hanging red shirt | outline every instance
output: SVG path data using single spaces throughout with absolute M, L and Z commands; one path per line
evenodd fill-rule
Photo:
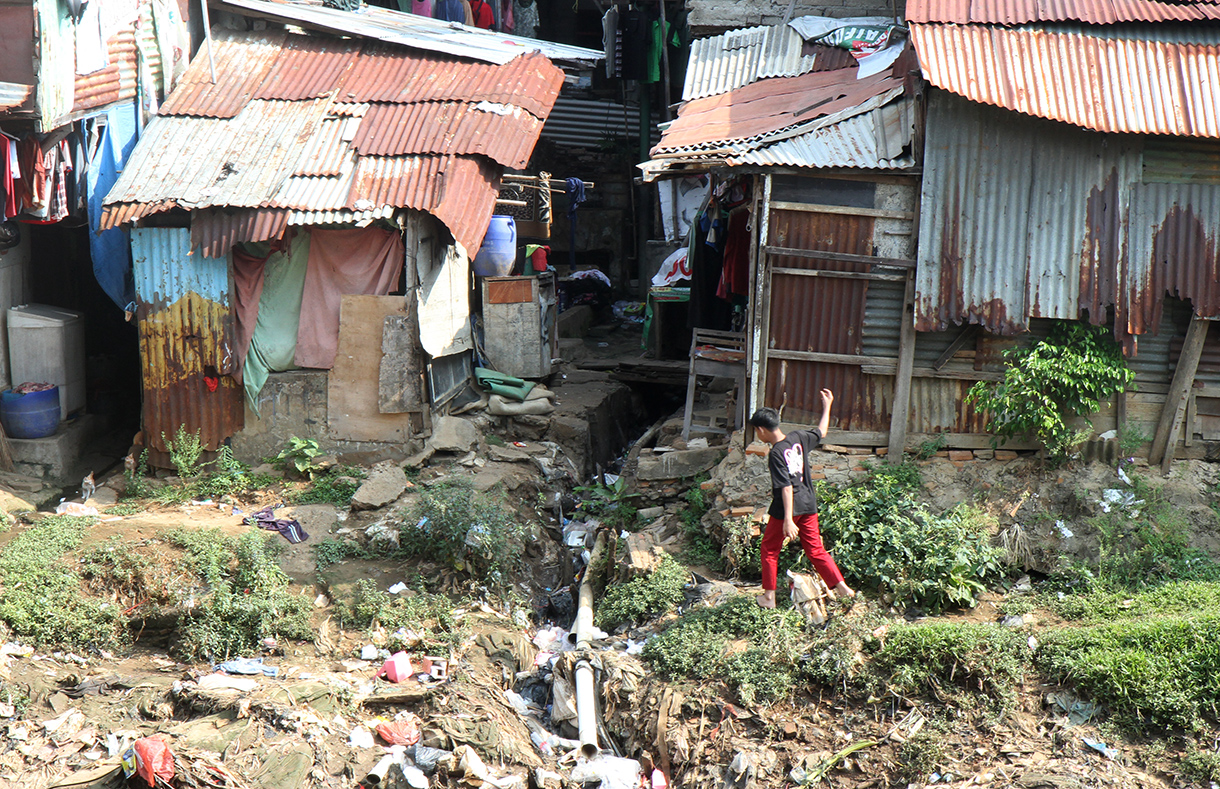
M 484 29 L 492 29 L 495 23 L 494 16 L 494 12 L 490 4 L 484 0 L 470 0 L 474 26 Z

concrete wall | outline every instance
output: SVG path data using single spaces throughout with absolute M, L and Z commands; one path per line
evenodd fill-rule
M 757 0 L 753 2 L 743 2 L 739 0 L 688 0 L 687 5 L 690 10 L 688 22 L 695 36 L 714 35 L 730 29 L 763 25 L 776 25 L 782 23 L 788 7 L 788 0 Z M 857 16 L 883 16 L 892 17 L 902 14 L 904 5 L 891 0 L 799 0 L 795 4 L 791 16 L 815 15 L 839 18 Z

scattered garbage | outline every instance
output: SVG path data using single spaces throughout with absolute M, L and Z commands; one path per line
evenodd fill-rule
M 1067 716 L 1069 725 L 1083 725 L 1096 717 L 1101 710 L 1100 706 L 1096 703 L 1084 701 L 1069 691 L 1049 692 L 1045 698 L 1047 704 Z
M 215 671 L 230 674 L 255 675 L 261 674 L 270 677 L 277 677 L 280 672 L 279 668 L 263 664 L 263 658 L 239 658 L 226 661 L 215 666 Z
M 1063 520 L 1057 520 L 1055 523 L 1055 527 L 1062 539 L 1071 539 L 1075 534 L 1068 528 Z
M 411 663 L 409 655 L 405 652 L 400 651 L 391 655 L 378 672 L 376 676 L 386 678 L 389 682 L 398 683 L 414 675 L 414 669 Z
M 201 689 L 214 691 L 219 690 L 230 690 L 248 693 L 255 690 L 259 684 L 257 680 L 250 678 L 230 676 L 225 674 L 215 673 L 198 678 L 197 684 Z
M 136 773 L 147 782 L 150 787 L 155 787 L 159 781 L 167 782 L 175 776 L 174 756 L 167 742 L 160 735 L 143 738 L 136 741 L 133 746 L 137 763 Z
M 1146 504 L 1143 499 L 1138 500 L 1133 492 L 1116 489 L 1104 489 L 1102 493 L 1102 498 L 1097 502 L 1100 508 L 1105 514 L 1114 511 L 1130 511 L 1130 517 L 1134 518 L 1139 516 L 1139 508 Z
M 373 732 L 363 725 L 354 727 L 349 733 L 348 742 L 351 747 L 365 749 L 375 747 L 375 742 Z
M 1119 751 L 1115 748 L 1108 746 L 1103 742 L 1091 739 L 1087 737 L 1083 737 L 1083 742 L 1090 748 L 1105 756 L 1108 759 L 1113 760 L 1119 757 Z
M 421 728 L 422 722 L 419 717 L 412 713 L 407 712 L 402 714 L 400 718 L 394 721 L 379 723 L 376 728 L 377 734 L 390 745 L 408 746 L 417 744 L 421 737 Z
M 407 590 L 408 588 L 406 584 L 402 582 L 398 582 L 388 588 L 387 592 L 391 594 L 399 594 Z
M 73 517 L 99 517 L 100 513 L 95 507 L 77 502 L 62 501 L 56 508 L 55 513 L 59 515 L 63 515 Z
M 584 784 L 600 782 L 601 789 L 635 789 L 639 786 L 642 770 L 639 761 L 632 759 L 603 754 L 593 759 L 578 761 L 571 771 L 570 778 L 573 782 Z

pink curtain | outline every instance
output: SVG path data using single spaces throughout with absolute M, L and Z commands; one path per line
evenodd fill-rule
M 233 378 L 241 384 L 245 361 L 258 317 L 258 308 L 264 283 L 264 266 L 267 258 L 248 255 L 235 246 L 232 250 L 232 256 L 235 298 L 232 311 L 235 319 L 236 353 L 237 362 Z
M 313 229 L 311 238 L 298 333 L 295 361 L 297 366 L 330 369 L 333 365 L 338 339 L 340 302 L 343 295 L 387 295 L 397 284 L 404 262 L 404 248 L 401 233 L 370 227 L 359 229 L 325 230 Z

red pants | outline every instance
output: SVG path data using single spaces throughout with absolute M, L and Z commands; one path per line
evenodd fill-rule
M 794 520 L 798 529 L 800 542 L 805 554 L 815 569 L 827 585 L 832 589 L 843 581 L 843 577 L 835 562 L 824 547 L 820 534 L 817 514 L 795 516 Z M 768 519 L 761 545 L 762 588 L 766 591 L 775 591 L 778 559 L 783 542 L 783 520 L 772 517 Z

